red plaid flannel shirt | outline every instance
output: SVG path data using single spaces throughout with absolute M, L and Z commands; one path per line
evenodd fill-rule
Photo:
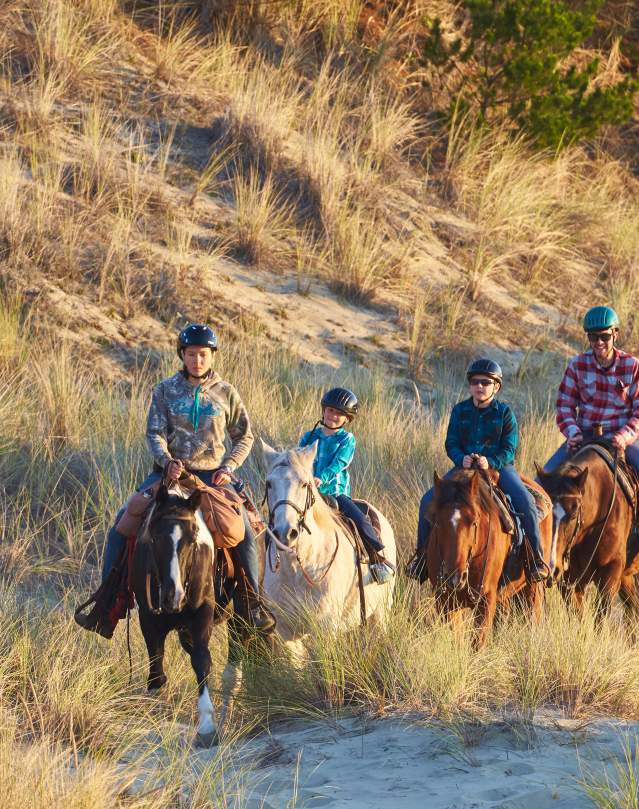
M 557 423 L 562 433 L 568 438 L 592 429 L 595 423 L 602 423 L 605 437 L 620 436 L 626 446 L 634 442 L 639 436 L 639 360 L 623 351 L 615 349 L 615 360 L 610 368 L 600 368 L 591 350 L 570 360 L 559 388 L 557 403 Z

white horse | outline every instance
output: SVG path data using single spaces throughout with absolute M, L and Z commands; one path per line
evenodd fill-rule
M 313 481 L 313 465 L 318 445 L 278 452 L 262 441 L 262 446 L 267 466 L 266 494 L 273 535 L 267 551 L 263 590 L 270 607 L 276 613 L 278 633 L 286 643 L 295 659 L 305 658 L 303 639 L 307 632 L 309 614 L 325 626 L 348 628 L 356 626 L 362 621 L 356 552 L 342 523 L 321 497 Z M 382 585 L 374 582 L 367 565 L 361 565 L 366 618 L 382 625 L 392 604 L 395 576 Z M 385 558 L 396 565 L 396 546 L 393 530 L 384 515 L 374 509 L 379 519 Z

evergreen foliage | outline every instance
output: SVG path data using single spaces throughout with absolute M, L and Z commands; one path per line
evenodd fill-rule
M 568 64 L 571 55 L 594 31 L 603 0 L 586 0 L 573 4 L 559 0 L 464 0 L 468 16 L 468 26 L 460 37 L 447 41 L 438 18 L 432 23 L 424 50 L 425 61 L 457 74 L 456 91 L 459 103 L 478 112 L 482 120 L 488 121 L 505 113 L 520 128 L 530 133 L 540 145 L 556 148 L 583 137 L 594 136 L 603 125 L 623 123 L 633 114 L 632 96 L 639 86 L 634 79 L 627 77 L 609 86 L 592 85 L 599 66 L 596 58 L 584 65 Z

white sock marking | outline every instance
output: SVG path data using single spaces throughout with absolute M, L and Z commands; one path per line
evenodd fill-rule
M 209 734 L 215 732 L 214 707 L 210 698 L 209 692 L 207 687 L 205 687 L 198 699 L 198 733 L 203 734 Z

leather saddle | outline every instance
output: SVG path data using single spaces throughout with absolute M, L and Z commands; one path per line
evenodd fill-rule
M 364 560 L 368 558 L 369 552 L 363 539 L 355 523 L 340 512 L 337 500 L 331 495 L 320 494 L 322 498 L 329 507 L 335 512 L 334 516 L 340 521 L 351 535 L 356 546 L 356 549 Z M 377 512 L 371 506 L 367 501 L 360 499 L 353 499 L 353 501 L 358 507 L 370 520 L 378 536 L 381 536 L 381 527 Z
M 510 500 L 498 487 L 499 476 L 497 472 L 491 471 L 490 475 L 493 483 L 491 490 L 494 502 L 498 510 L 501 526 L 505 533 L 516 535 L 518 528 L 518 517 Z M 552 501 L 542 487 L 534 481 L 522 475 L 521 478 L 524 485 L 533 496 L 540 521 L 544 519 L 552 510 Z
M 615 470 L 615 459 L 617 463 L 617 480 L 635 515 L 637 515 L 638 504 L 639 476 L 633 467 L 627 463 L 623 454 L 616 454 L 612 444 L 604 439 L 596 440 L 591 439 L 580 447 L 571 460 L 576 461 L 581 453 L 587 449 L 596 452 L 608 466 L 614 476 Z

